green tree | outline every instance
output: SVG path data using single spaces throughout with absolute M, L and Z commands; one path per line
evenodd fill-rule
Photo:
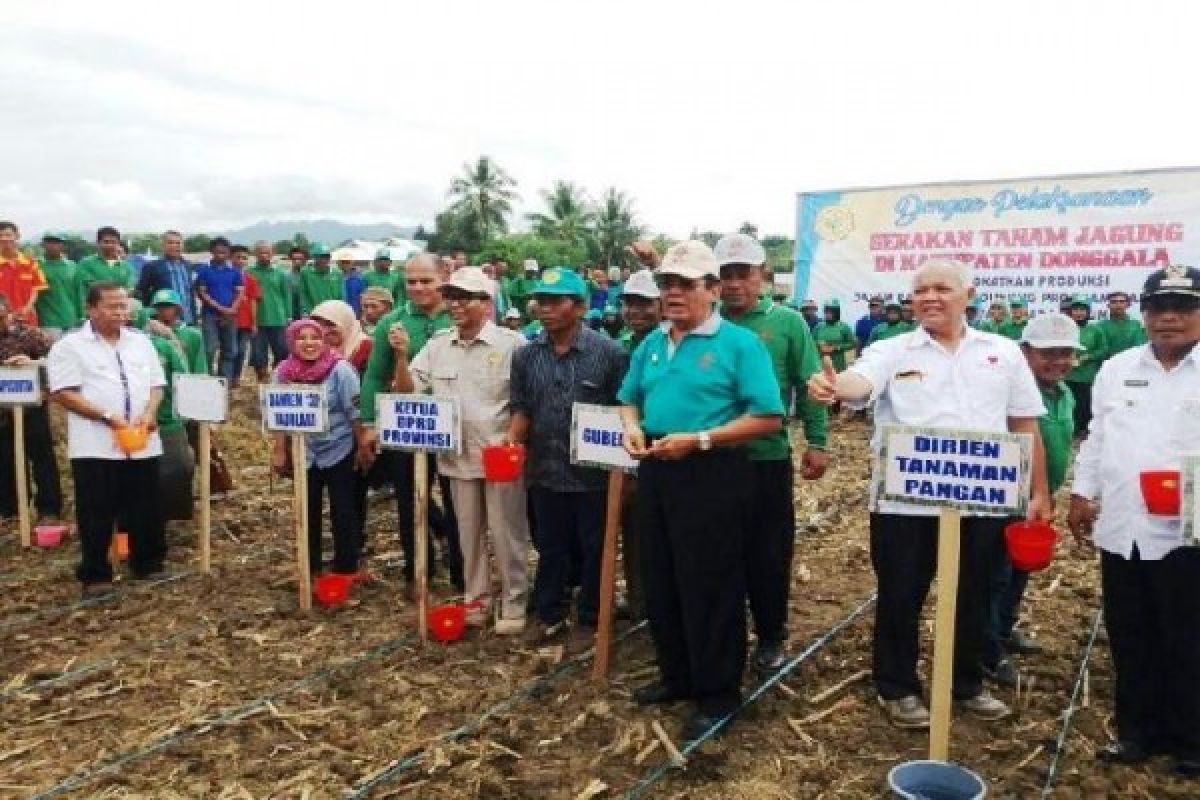
M 130 254 L 144 255 L 149 252 L 155 255 L 161 255 L 162 251 L 161 238 L 161 234 L 151 233 L 133 234 L 129 241 L 129 250 Z
M 211 238 L 208 234 L 198 233 L 185 237 L 183 244 L 183 248 L 184 252 L 193 253 L 204 252 L 208 251 L 211 240 Z
M 507 232 L 508 226 L 507 218 L 511 211 L 511 203 L 520 197 L 514 189 L 516 182 L 488 156 L 483 155 L 474 164 L 464 163 L 462 175 L 454 179 L 447 194 L 453 199 L 452 212 L 460 234 L 479 244 L 487 241 L 491 235 Z
M 77 234 L 72 233 L 65 236 L 64 248 L 68 258 L 77 261 L 89 255 L 95 254 L 97 250 L 94 243 Z
M 746 221 L 739 227 L 738 232 L 758 239 L 758 227 L 749 221 Z
M 617 263 L 625 248 L 639 239 L 644 233 L 644 228 L 638 223 L 631 198 L 614 188 L 609 188 L 604 194 L 595 215 L 594 222 L 594 234 L 597 252 L 596 257 L 603 265 L 612 265 Z
M 311 244 L 305 233 L 297 232 L 289 239 L 282 239 L 274 243 L 273 250 L 277 255 L 286 255 L 294 247 L 299 247 L 303 248 L 307 251 Z
M 419 224 L 417 228 L 411 237 L 413 241 L 427 241 L 430 239 L 430 235 L 426 230 L 423 224 Z
M 547 213 L 538 212 L 527 214 L 535 233 L 546 239 L 556 239 L 573 244 L 583 244 L 590 233 L 595 214 L 583 189 L 572 182 L 559 180 L 548 190 L 541 190 L 541 195 L 547 207 Z

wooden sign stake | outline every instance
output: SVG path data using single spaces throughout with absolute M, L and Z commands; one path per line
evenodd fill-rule
M 616 541 L 620 520 L 625 472 L 614 468 L 610 471 L 607 491 L 605 523 L 600 582 L 600 597 L 593 672 L 593 678 L 599 681 L 606 680 L 609 672 L 612 640 L 616 563 Z
M 426 642 L 428 638 L 427 615 L 428 611 L 428 454 L 423 451 L 416 451 L 414 455 L 414 575 L 417 598 L 417 626 L 421 641 Z
M 199 521 L 200 570 L 206 574 L 211 573 L 211 449 L 211 437 L 210 422 L 198 421 L 198 435 L 200 494 Z
M 29 497 L 25 442 L 24 408 L 20 406 L 13 406 L 14 463 L 16 482 L 18 525 L 21 545 L 27 549 L 32 545 L 32 529 Z
M 294 501 L 296 552 L 299 581 L 299 606 L 302 611 L 309 611 L 312 607 L 312 579 L 309 561 L 307 482 L 305 437 L 300 434 L 291 434 Z
M 961 511 L 945 508 L 940 511 L 938 537 L 937 575 L 937 600 L 935 616 L 935 634 L 932 681 L 929 756 L 932 760 L 947 761 L 949 754 L 949 739 L 952 705 L 953 664 L 955 644 L 955 626 L 961 538 Z

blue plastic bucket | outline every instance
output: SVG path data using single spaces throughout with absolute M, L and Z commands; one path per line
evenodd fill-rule
M 896 797 L 906 800 L 983 800 L 987 793 L 986 784 L 978 775 L 957 764 L 931 760 L 921 760 L 903 763 L 893 768 L 888 775 L 888 785 Z

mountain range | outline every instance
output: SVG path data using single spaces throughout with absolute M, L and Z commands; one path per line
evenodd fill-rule
M 304 233 L 310 241 L 319 241 L 334 246 L 351 239 L 358 239 L 376 241 L 389 237 L 410 238 L 417 228 L 410 226 L 400 226 L 389 223 L 369 223 L 359 224 L 347 223 L 332 219 L 261 221 L 241 229 L 228 231 L 223 234 L 233 242 L 248 243 L 260 240 L 272 242 L 291 238 L 298 233 Z

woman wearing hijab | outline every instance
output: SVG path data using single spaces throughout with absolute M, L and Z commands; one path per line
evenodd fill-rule
M 319 303 L 310 314 L 310 318 L 323 325 L 326 343 L 355 369 L 360 379 L 365 369 L 370 354 L 372 339 L 365 335 L 351 306 L 341 300 L 329 300 Z
M 360 552 L 358 512 L 355 503 L 356 473 L 354 467 L 354 452 L 360 426 L 360 417 L 356 402 L 360 389 L 359 377 L 353 367 L 326 343 L 326 328 L 315 319 L 294 320 L 286 329 L 285 336 L 290 355 L 275 370 L 275 383 L 323 385 L 327 392 L 329 429 L 325 434 L 306 436 L 306 451 L 309 551 L 310 567 L 314 575 L 319 573 L 321 566 L 322 500 L 324 491 L 328 489 L 334 548 L 333 573 L 354 574 L 358 572 Z M 273 437 L 273 468 L 282 475 L 288 472 L 288 451 L 286 436 L 277 433 Z

